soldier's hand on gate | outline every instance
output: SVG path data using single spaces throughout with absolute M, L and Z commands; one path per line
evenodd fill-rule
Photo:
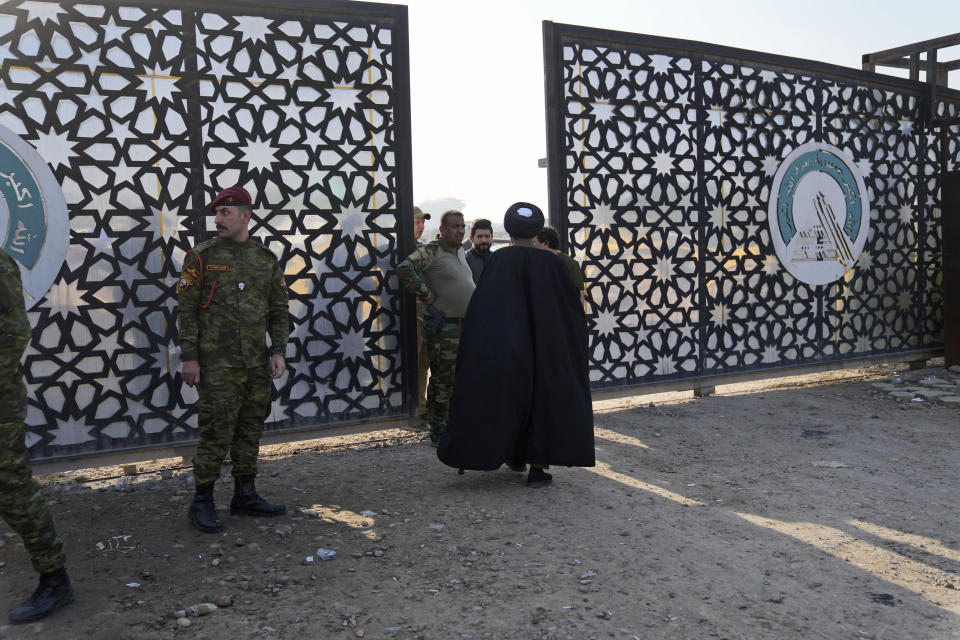
M 270 370 L 272 378 L 279 378 L 284 375 L 286 369 L 284 357 L 279 354 L 273 354 L 271 357 L 270 366 Z
M 182 368 L 181 366 L 183 381 L 189 386 L 194 386 L 199 382 L 200 372 L 199 362 L 195 360 L 187 361 L 182 362 Z

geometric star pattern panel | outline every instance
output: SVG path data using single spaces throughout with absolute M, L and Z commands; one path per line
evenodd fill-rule
M 942 330 L 938 183 L 942 139 L 921 120 L 923 85 L 821 64 L 695 43 L 546 23 L 545 45 L 548 82 L 548 124 L 552 173 L 551 209 L 586 275 L 592 385 L 599 388 L 732 373 L 908 351 L 942 345 Z M 807 285 L 783 268 L 770 236 L 767 210 L 774 178 L 781 161 L 801 144 L 830 143 L 852 158 L 864 181 L 872 211 L 870 231 L 859 259 L 838 281 L 824 285 Z M 945 160 L 954 167 L 960 158 L 955 127 L 946 136 Z M 941 116 L 956 113 L 959 99 L 954 91 L 938 105 Z
M 0 1 L 0 124 L 37 148 L 62 187 L 68 205 L 70 242 L 65 262 L 48 294 L 29 311 L 35 335 L 23 362 L 29 390 L 28 443 L 36 460 L 196 439 L 196 391 L 181 381 L 175 287 L 187 250 L 215 233 L 204 207 L 218 190 L 238 183 L 254 194 L 253 234 L 281 259 L 289 292 L 291 338 L 286 351 L 289 374 L 276 384 L 267 430 L 405 414 L 401 353 L 401 291 L 393 270 L 406 224 L 399 217 L 401 193 L 410 194 L 409 173 L 397 172 L 398 161 L 408 156 L 408 72 L 405 50 L 394 56 L 394 41 L 406 39 L 406 12 L 402 8 L 346 3 L 290 12 L 213 2 L 176 5 Z

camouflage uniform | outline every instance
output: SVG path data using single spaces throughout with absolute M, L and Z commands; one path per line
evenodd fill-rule
M 423 339 L 423 314 L 418 305 L 417 328 L 418 350 L 418 413 L 422 423 L 425 419 L 427 402 L 427 391 L 428 375 L 430 364 L 429 353 L 428 355 L 426 344 Z
M 430 379 L 427 389 L 426 416 L 425 420 L 428 426 L 431 440 L 437 442 L 449 418 L 450 404 L 453 394 L 453 384 L 455 377 L 455 368 L 461 328 L 461 323 L 441 323 L 440 331 L 435 335 L 430 332 L 427 326 L 423 331 L 423 337 L 430 365 Z
M 420 416 L 421 422 L 425 422 L 427 402 L 427 390 L 428 374 L 430 363 L 429 355 L 427 351 L 426 344 L 423 339 L 423 328 L 424 304 L 418 299 L 416 304 L 417 326 L 418 356 L 418 415 Z M 425 245 L 417 240 L 417 248 L 419 249 Z
M 426 402 L 426 422 L 430 432 L 431 441 L 437 442 L 448 420 L 453 386 L 462 315 L 465 310 L 465 305 L 461 314 L 449 317 L 440 326 L 438 331 L 434 333 L 430 313 L 425 313 L 420 324 L 422 342 L 426 347 L 430 373 Z M 430 270 L 435 262 L 439 251 L 444 251 L 440 246 L 441 241 L 435 240 L 420 247 L 397 266 L 397 273 L 406 288 L 415 295 L 419 303 L 424 304 L 435 292 L 428 283 Z M 463 266 L 469 282 L 471 294 L 473 288 L 471 272 L 464 259 Z
M 186 255 L 178 287 L 181 360 L 199 360 L 200 369 L 198 410 L 199 444 L 193 462 L 197 486 L 215 482 L 219 477 L 222 463 L 229 451 L 235 477 L 255 476 L 260 439 L 271 402 L 270 353 L 284 354 L 288 336 L 288 298 L 281 269 L 274 254 L 253 238 L 242 243 L 216 238 L 199 245 Z M 269 350 L 264 337 L 269 331 L 272 345 Z
M 29 455 L 25 445 L 26 389 L 23 378 L 18 369 L 20 358 L 32 334 L 25 310 L 19 268 L 13 258 L 0 249 L 0 515 L 12 529 L 22 536 L 24 544 L 30 554 L 34 569 L 40 573 L 50 573 L 62 568 L 65 560 L 62 542 L 57 535 L 45 501 L 29 467 Z

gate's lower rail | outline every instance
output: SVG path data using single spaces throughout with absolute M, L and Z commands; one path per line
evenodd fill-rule
M 759 380 L 802 375 L 888 364 L 905 363 L 912 368 L 921 368 L 929 359 L 943 356 L 943 349 L 918 350 L 888 355 L 738 373 L 595 390 L 591 395 L 594 401 L 668 392 L 693 390 L 696 395 L 708 395 L 718 386 Z M 33 472 L 38 475 L 98 467 L 131 464 L 166 458 L 183 458 L 187 464 L 196 449 L 196 441 L 172 444 L 168 446 L 117 451 L 91 456 L 66 457 L 32 463 Z M 378 431 L 385 429 L 409 427 L 417 418 L 379 418 L 345 424 L 305 427 L 265 432 L 260 445 L 273 445 L 336 436 Z

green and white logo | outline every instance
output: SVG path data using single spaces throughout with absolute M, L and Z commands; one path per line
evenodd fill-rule
M 10 130 L 0 126 L 0 247 L 20 264 L 26 305 L 29 309 L 45 295 L 53 283 L 64 261 L 69 243 L 69 223 L 65 199 L 60 185 L 50 168 L 35 149 Z
M 800 281 L 814 285 L 826 284 L 837 280 L 855 265 L 866 242 L 871 217 L 865 184 L 855 163 L 841 150 L 828 144 L 815 142 L 801 145 L 784 159 L 774 177 L 768 209 L 770 233 L 777 255 L 785 268 Z

